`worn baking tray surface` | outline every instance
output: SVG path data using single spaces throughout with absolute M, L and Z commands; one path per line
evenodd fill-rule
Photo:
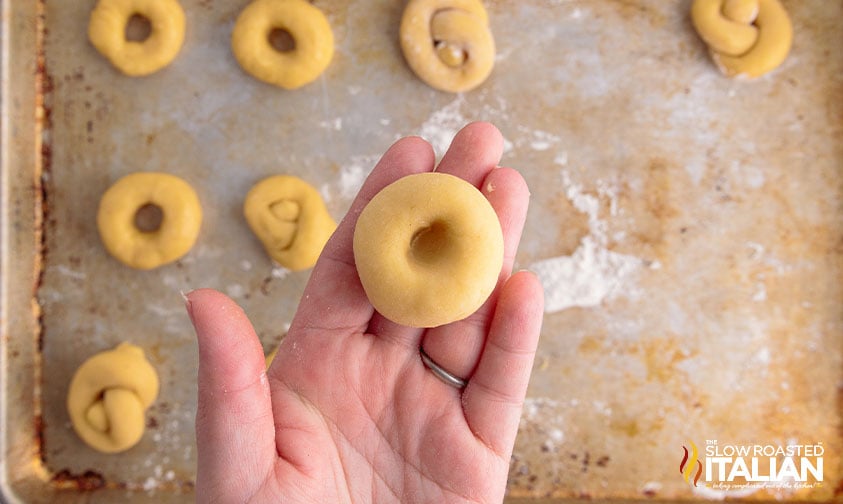
M 785 2 L 796 27 L 793 53 L 775 74 L 754 82 L 731 81 L 718 74 L 688 22 L 689 1 L 486 1 L 499 51 L 494 75 L 480 89 L 461 96 L 438 93 L 421 84 L 404 65 L 396 40 L 402 2 L 317 0 L 335 31 L 337 54 L 324 76 L 304 89 L 286 92 L 257 82 L 240 71 L 228 47 L 233 20 L 247 2 L 183 1 L 189 25 L 184 46 L 172 66 L 147 78 L 121 76 L 91 48 L 85 36 L 88 15 L 95 2 L 47 0 L 43 8 L 46 118 L 44 137 L 44 267 L 39 290 L 41 353 L 7 354 L 9 370 L 36 369 L 41 457 L 15 488 L 27 500 L 106 501 L 125 495 L 137 500 L 189 501 L 194 472 L 195 342 L 179 293 L 199 286 L 221 289 L 248 311 L 266 348 L 277 344 L 293 314 L 308 275 L 274 268 L 241 217 L 242 199 L 253 183 L 272 173 L 296 174 L 320 189 L 334 218 L 340 218 L 381 152 L 398 136 L 421 133 L 441 155 L 454 133 L 470 119 L 496 122 L 508 139 L 503 164 L 521 169 L 532 190 L 532 205 L 516 265 L 539 271 L 547 286 L 548 313 L 511 470 L 509 496 L 533 501 L 541 498 L 658 499 L 726 497 L 828 499 L 839 485 L 841 444 L 839 399 L 843 325 L 841 278 L 843 127 L 842 2 Z M 147 273 L 128 269 L 109 257 L 100 244 L 94 220 L 99 197 L 112 182 L 129 172 L 154 170 L 180 175 L 197 189 L 205 216 L 197 246 L 179 262 Z M 73 434 L 64 405 L 69 377 L 86 357 L 126 339 L 142 346 L 161 377 L 161 394 L 148 413 L 149 425 L 141 443 L 126 453 L 108 456 L 91 451 Z M 709 441 L 824 444 L 824 485 L 808 489 L 764 489 L 731 493 L 687 484 L 677 470 L 685 444 Z M 26 478 L 33 475 L 52 481 L 39 487 Z M 4 289 L 29 290 L 6 279 Z M 106 488 L 78 495 L 79 486 Z M 37 163 L 17 167 L 37 175 Z

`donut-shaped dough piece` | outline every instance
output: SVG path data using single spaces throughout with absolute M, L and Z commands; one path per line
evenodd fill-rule
M 181 6 L 176 0 L 99 0 L 90 17 L 88 29 L 89 39 L 93 46 L 118 69 L 128 76 L 141 76 L 153 73 L 168 65 L 177 55 L 184 41 L 185 29 L 185 16 Z M 145 17 L 149 22 L 152 30 L 144 41 L 131 41 L 126 39 L 125 32 L 129 19 L 136 14 Z
M 145 411 L 155 399 L 158 393 L 159 384 L 156 372 L 146 359 L 141 348 L 127 343 L 122 343 L 114 349 L 96 354 L 84 362 L 76 371 L 71 381 L 67 399 L 67 407 L 74 430 L 85 443 L 100 452 L 113 453 L 125 451 L 135 445 L 141 438 L 145 427 Z
M 336 223 L 330 215 L 318 191 L 300 178 L 286 175 L 278 175 L 266 178 L 255 185 L 246 196 L 243 211 L 249 226 L 262 243 L 269 256 L 287 269 L 297 271 L 313 267 L 325 244 L 336 228 Z
M 787 56 L 792 44 L 792 25 L 785 9 L 778 0 L 694 0 L 691 12 L 692 23 L 700 36 L 709 47 L 713 61 L 724 74 L 730 77 L 744 76 L 750 78 L 759 77 L 777 68 Z
M 298 88 L 315 80 L 329 65 L 334 53 L 334 40 L 332 31 L 327 19 L 320 10 L 304 0 L 255 0 L 242 11 L 237 20 L 232 33 L 232 49 L 236 59 L 244 70 L 261 81 L 287 89 Z M 280 52 L 270 44 L 269 35 L 275 29 L 287 31 L 296 45 L 291 51 Z
M 108 252 L 125 265 L 139 269 L 148 270 L 179 259 L 191 249 L 198 236 L 202 219 L 202 213 L 198 197 L 190 185 L 179 177 L 163 173 L 144 172 L 125 176 L 112 185 L 102 196 L 97 215 L 97 223 L 101 239 Z M 135 215 L 145 204 L 159 207 L 163 215 L 160 227 L 154 231 L 142 231 L 135 226 Z
M 384 188 L 368 203 L 359 216 L 353 238 L 354 257 L 360 280 L 371 303 L 378 312 L 394 322 L 411 327 L 434 327 L 462 319 L 473 313 L 484 303 L 496 286 L 503 264 L 503 238 L 500 223 L 490 203 L 474 186 L 459 178 L 448 174 L 432 172 L 406 176 Z
M 408 64 L 417 76 L 431 87 L 448 92 L 459 92 L 471 90 L 482 83 L 490 74 L 494 65 L 495 51 L 494 40 L 488 25 L 488 16 L 480 0 L 410 0 L 404 10 L 399 31 L 402 51 Z

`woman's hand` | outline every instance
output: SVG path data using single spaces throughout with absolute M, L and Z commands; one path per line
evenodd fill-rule
M 187 307 L 199 340 L 199 403 L 196 424 L 198 449 L 197 502 L 302 502 L 325 503 L 378 502 L 502 502 L 509 464 L 539 335 L 543 309 L 543 294 L 537 278 L 529 272 L 510 273 L 527 211 L 529 193 L 523 178 L 515 170 L 497 167 L 502 153 L 502 135 L 489 123 L 473 123 L 458 134 L 436 170 L 459 176 L 480 189 L 498 214 L 505 240 L 505 259 L 498 286 L 488 301 L 468 319 L 430 329 L 403 327 L 380 316 L 367 300 L 355 268 L 351 242 L 357 217 L 368 201 L 381 189 L 402 176 L 434 170 L 434 155 L 430 145 L 417 137 L 402 138 L 391 147 L 372 171 L 314 268 L 295 317 L 267 373 L 261 345 L 245 313 L 230 299 L 213 290 L 197 290 L 188 295 Z M 443 368 L 468 382 L 462 390 L 439 380 L 420 360 L 420 347 Z

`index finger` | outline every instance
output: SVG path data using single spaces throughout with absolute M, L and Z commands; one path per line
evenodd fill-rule
M 434 154 L 430 144 L 418 137 L 406 137 L 395 142 L 387 151 L 369 175 L 334 233 L 325 246 L 312 272 L 299 307 L 291 325 L 291 332 L 302 329 L 326 331 L 349 330 L 353 332 L 365 330 L 374 311 L 363 289 L 356 271 L 353 252 L 353 235 L 357 219 L 365 206 L 381 189 L 404 176 L 433 170 Z

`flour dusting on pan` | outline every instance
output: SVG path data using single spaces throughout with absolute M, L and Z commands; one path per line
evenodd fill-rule
M 545 290 L 545 312 L 552 313 L 571 307 L 593 307 L 620 294 L 630 275 L 643 266 L 643 262 L 640 258 L 611 251 L 606 248 L 608 240 L 606 226 L 606 222 L 599 218 L 601 204 L 599 197 L 609 197 L 611 213 L 616 213 L 617 204 L 615 192 L 608 189 L 605 182 L 600 181 L 597 185 L 600 189 L 597 196 L 584 193 L 581 185 L 572 182 L 567 172 L 562 171 L 562 180 L 566 190 L 566 195 L 576 209 L 588 217 L 589 234 L 584 237 L 572 255 L 552 257 L 532 263 L 529 268 L 538 275 Z
M 465 100 L 460 96 L 447 105 L 431 114 L 429 118 L 423 123 L 419 130 L 418 135 L 430 142 L 438 159 L 444 154 L 450 145 L 453 138 L 459 130 L 469 122 L 462 114 L 460 109 Z

